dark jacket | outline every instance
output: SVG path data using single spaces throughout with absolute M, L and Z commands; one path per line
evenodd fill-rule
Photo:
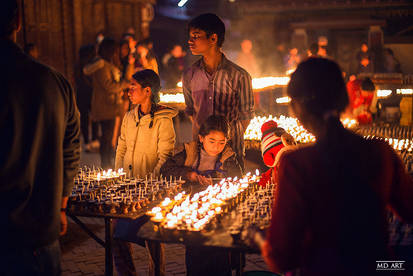
M 87 113 L 90 111 L 91 107 L 92 91 L 93 91 L 92 82 L 91 78 L 85 75 L 82 70 L 81 64 L 77 64 L 74 69 L 76 94 L 77 105 L 81 113 Z
M 168 159 L 161 168 L 160 173 L 165 176 L 182 177 L 183 180 L 189 181 L 187 177 L 188 172 L 194 171 L 193 166 L 197 159 L 199 155 L 199 151 L 200 149 L 197 142 L 191 142 L 184 145 L 184 149 Z M 214 178 L 232 177 L 237 176 L 241 176 L 243 172 L 239 163 L 237 160 L 235 152 L 227 145 L 219 157 L 217 162 L 218 162 L 219 171 L 217 171 L 211 176 Z
M 58 239 L 60 228 L 60 212 L 62 196 L 67 196 L 71 193 L 74 177 L 77 172 L 80 156 L 79 133 L 79 113 L 76 106 L 74 93 L 68 81 L 58 72 L 34 60 L 22 52 L 20 48 L 12 42 L 7 40 L 0 40 L 1 63 L 0 124 L 1 143 L 0 150 L 0 220 L 2 225 L 0 229 L 0 240 L 1 248 L 16 247 L 26 247 L 35 248 L 47 245 Z

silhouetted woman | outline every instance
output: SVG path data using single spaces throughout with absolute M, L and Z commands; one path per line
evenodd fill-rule
M 400 216 L 408 221 L 413 221 L 413 182 L 397 155 L 387 143 L 376 140 L 367 140 L 344 128 L 338 117 L 348 104 L 348 99 L 341 71 L 337 64 L 331 60 L 320 58 L 311 58 L 299 65 L 291 77 L 287 93 L 292 99 L 291 104 L 293 111 L 304 127 L 313 133 L 317 139 L 316 143 L 285 154 L 280 161 L 278 184 L 273 208 L 271 225 L 262 249 L 263 256 L 271 269 L 276 272 L 283 272 L 300 269 L 300 275 L 376 275 L 376 261 L 385 260 L 393 260 L 387 244 L 387 236 L 386 207 L 390 207 Z

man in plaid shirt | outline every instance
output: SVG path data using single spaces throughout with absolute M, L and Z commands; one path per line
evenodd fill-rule
M 225 26 L 221 19 L 214 14 L 202 14 L 191 21 L 188 26 L 189 32 L 189 37 L 188 44 L 193 55 L 201 55 L 203 57 L 193 64 L 183 75 L 183 89 L 186 106 L 186 113 L 190 118 L 192 122 L 192 129 L 193 139 L 197 141 L 197 137 L 200 125 L 211 115 L 220 115 L 226 117 L 231 127 L 231 146 L 238 156 L 241 164 L 243 165 L 244 149 L 244 140 L 243 135 L 251 119 L 254 115 L 254 103 L 251 78 L 248 72 L 227 59 L 221 50 L 225 35 Z

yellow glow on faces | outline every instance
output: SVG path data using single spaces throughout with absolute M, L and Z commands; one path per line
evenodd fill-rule
M 220 154 L 224 149 L 227 142 L 227 139 L 222 131 L 212 131 L 211 132 L 203 137 L 203 136 L 199 135 L 199 139 L 200 141 L 203 145 L 204 149 L 208 155 L 212 156 L 216 156 Z
M 207 37 L 207 35 L 205 31 L 197 29 L 190 29 L 189 34 L 188 42 L 189 48 L 193 55 L 202 55 L 206 53 L 213 47 L 216 42 L 216 34 L 214 34 L 209 37 Z
M 145 102 L 148 97 L 150 97 L 150 89 L 149 87 L 143 88 L 142 87 L 136 80 L 132 79 L 130 82 L 129 90 L 128 95 L 130 99 L 133 104 L 141 104 Z

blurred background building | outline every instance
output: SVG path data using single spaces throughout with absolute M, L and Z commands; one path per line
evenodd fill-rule
M 21 45 L 32 43 L 37 46 L 40 60 L 71 76 L 80 46 L 95 42 L 98 32 L 118 40 L 130 28 L 134 29 L 136 41 L 151 37 L 158 62 L 177 44 L 182 45 L 187 54 L 188 64 L 195 59 L 187 50 L 187 31 L 186 26 L 189 19 L 201 13 L 210 12 L 218 14 L 225 22 L 227 29 L 226 39 L 223 50 L 230 59 L 235 61 L 241 49 L 240 44 L 245 39 L 252 41 L 252 53 L 254 54 L 262 76 L 285 74 L 285 60 L 291 49 L 296 48 L 300 56 L 306 56 L 306 52 L 312 44 L 317 43 L 327 55 L 337 61 L 348 75 L 356 72 L 359 65 L 356 58 L 363 42 L 367 44 L 370 55 L 370 65 L 376 74 L 386 68 L 386 61 L 391 54 L 400 63 L 399 71 L 406 74 L 413 74 L 413 2 L 409 0 L 207 0 L 70 0 L 21 0 L 23 15 L 23 30 L 20 34 L 19 41 Z
M 73 77 L 73 70 L 77 57 L 78 49 L 83 45 L 96 42 L 96 37 L 100 32 L 115 39 L 120 39 L 122 35 L 129 28 L 135 29 L 135 36 L 139 39 L 149 36 L 149 23 L 152 19 L 154 15 L 153 6 L 156 0 L 37 0 L 21 0 L 21 4 L 23 28 L 19 34 L 18 43 L 22 46 L 29 43 L 33 43 L 37 46 L 39 54 L 39 60 L 54 67 L 69 77 Z

